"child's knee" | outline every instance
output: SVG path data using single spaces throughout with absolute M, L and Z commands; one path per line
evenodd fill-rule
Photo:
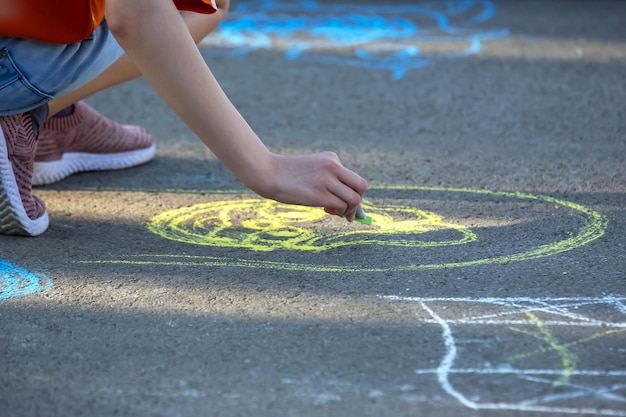
M 230 0 L 216 0 L 216 4 L 219 12 L 220 12 L 222 20 L 224 17 L 227 13 L 229 9 L 230 4 Z

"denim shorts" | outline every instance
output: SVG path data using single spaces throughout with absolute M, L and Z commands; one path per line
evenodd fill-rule
M 0 116 L 16 114 L 32 110 L 43 105 L 52 99 L 74 90 L 90 81 L 106 69 L 122 55 L 123 51 L 111 34 L 105 20 L 89 38 L 75 44 L 63 45 L 45 43 L 24 39 L 0 36 Z

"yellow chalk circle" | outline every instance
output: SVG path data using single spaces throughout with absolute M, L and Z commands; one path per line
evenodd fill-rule
M 349 245 L 379 245 L 413 247 L 447 246 L 468 243 L 476 240 L 476 235 L 466 227 L 445 222 L 441 216 L 411 207 L 396 206 L 392 207 L 363 205 L 372 219 L 372 225 L 363 225 L 356 222 L 350 224 L 328 215 L 321 209 L 308 207 L 288 205 L 265 199 L 247 199 L 210 202 L 165 212 L 152 218 L 147 226 L 151 232 L 168 239 L 198 245 L 205 245 L 226 248 L 241 248 L 258 251 L 288 250 L 317 252 Z M 428 240 L 429 232 L 454 231 L 455 238 L 442 240 Z M 407 220 L 398 220 L 398 214 Z
M 326 214 L 320 209 L 287 205 L 258 198 L 236 199 L 240 191 L 203 191 L 204 194 L 234 195 L 230 200 L 210 202 L 172 210 L 153 217 L 148 223 L 148 229 L 160 236 L 174 241 L 213 247 L 215 251 L 204 254 L 163 253 L 157 254 L 130 254 L 126 259 L 91 261 L 87 262 L 107 264 L 253 268 L 318 272 L 373 273 L 467 267 L 525 261 L 554 255 L 579 248 L 603 236 L 608 224 L 607 218 L 601 213 L 582 205 L 548 196 L 517 192 L 465 189 L 394 186 L 371 186 L 368 195 L 390 192 L 407 196 L 416 192 L 420 193 L 420 199 L 411 198 L 417 204 L 445 204 L 447 212 L 458 210 L 461 218 L 467 217 L 462 208 L 477 202 L 491 203 L 496 210 L 506 210 L 507 204 L 518 207 L 517 211 L 523 217 L 526 212 L 533 221 L 517 223 L 509 231 L 525 233 L 527 222 L 533 243 L 527 244 L 517 236 L 501 236 L 505 241 L 484 241 L 486 228 L 474 229 L 447 221 L 440 215 L 415 208 L 408 199 L 396 200 L 397 204 L 363 204 L 364 209 L 373 219 L 372 225 L 346 221 Z M 312 257 L 308 255 L 338 248 L 333 254 L 342 255 L 350 253 L 356 257 Z M 550 216 L 536 217 L 538 205 L 520 208 L 530 203 L 542 204 Z M 512 251 L 506 253 L 500 244 L 506 242 Z M 484 207 L 473 214 L 478 222 Z M 446 250 L 463 244 L 468 249 Z M 350 246 L 357 251 L 350 252 L 340 249 Z M 223 252 L 237 249 L 236 256 Z M 259 252 L 267 253 L 264 257 L 253 256 Z M 550 231 L 550 224 L 558 226 L 556 230 Z M 275 251 L 277 257 L 271 257 L 269 251 Z

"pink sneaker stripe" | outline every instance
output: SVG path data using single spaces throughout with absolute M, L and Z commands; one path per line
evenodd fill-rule
M 40 129 L 37 153 L 37 161 L 49 153 L 79 152 L 84 153 L 117 153 L 147 148 L 153 145 L 153 137 L 142 127 L 127 125 L 123 126 L 112 121 L 100 114 L 83 102 L 75 103 L 74 112 L 70 115 L 50 118 Z
M 36 145 L 31 122 L 29 116 L 18 115 L 14 116 L 0 117 L 0 234 L 8 234 L 34 236 L 41 234 L 47 229 L 49 221 L 45 206 L 41 200 L 31 194 L 31 182 L 34 154 Z
M 42 185 L 56 182 L 76 173 L 85 171 L 122 169 L 142 164 L 151 160 L 154 155 L 154 139 L 145 129 L 138 126 L 117 124 L 103 116 L 83 102 L 79 102 L 74 105 L 73 114 L 50 118 L 41 128 L 35 161 L 33 185 Z

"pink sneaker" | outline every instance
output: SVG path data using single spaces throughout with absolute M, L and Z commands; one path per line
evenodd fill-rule
M 146 130 L 138 126 L 120 125 L 106 118 L 83 102 L 77 102 L 71 115 L 50 118 L 40 129 L 34 168 L 33 185 L 43 185 L 53 183 L 79 172 L 123 169 L 145 163 L 151 160 L 155 153 L 153 138 Z
M 36 149 L 36 139 L 33 131 L 30 113 L 16 115 L 0 117 L 0 234 L 35 236 L 44 232 L 48 228 L 49 220 L 45 205 L 40 199 L 32 195 L 32 183 L 33 167 Z

